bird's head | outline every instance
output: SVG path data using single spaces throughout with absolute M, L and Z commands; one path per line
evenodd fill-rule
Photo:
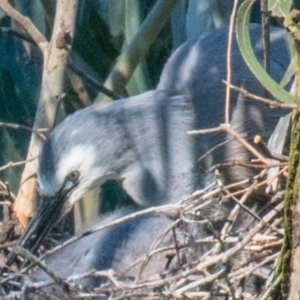
M 47 233 L 54 227 L 55 223 L 69 211 L 77 200 L 78 200 L 87 192 L 97 186 L 99 186 L 109 179 L 118 179 L 116 174 L 104 168 L 105 164 L 99 164 L 99 152 L 97 149 L 98 144 L 94 142 L 93 136 L 86 136 L 90 133 L 89 126 L 92 122 L 96 126 L 95 122 L 84 121 L 85 118 L 91 117 L 91 109 L 85 109 L 69 117 L 51 132 L 47 139 L 44 143 L 40 154 L 38 171 L 39 201 L 39 205 L 37 211 L 30 222 L 24 233 L 18 241 L 18 245 L 29 249 L 35 251 L 43 241 Z M 94 128 L 93 132 L 99 131 Z M 77 124 L 83 122 L 86 124 Z

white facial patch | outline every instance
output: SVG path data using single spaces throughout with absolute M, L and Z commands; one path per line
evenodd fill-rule
M 80 172 L 80 178 L 83 177 L 89 176 L 89 173 L 93 173 L 93 165 L 94 167 L 96 156 L 95 158 L 96 153 L 93 146 L 84 146 L 86 147 L 79 146 L 71 147 L 71 151 L 63 157 L 57 162 L 58 164 L 56 167 L 56 172 L 52 178 L 46 178 L 43 174 L 40 179 L 40 193 L 44 195 L 52 196 L 56 194 L 60 190 L 64 183 L 67 175 L 72 171 L 77 170 Z
M 58 163 L 55 175 L 53 178 L 40 178 L 40 193 L 43 195 L 54 196 L 62 187 L 65 182 L 67 175 L 72 171 L 78 170 L 79 174 L 79 181 L 77 186 L 75 187 L 68 200 L 69 204 L 72 205 L 83 196 L 86 192 L 103 183 L 108 179 L 116 179 L 117 177 L 115 173 L 104 170 L 101 166 L 97 164 L 97 153 L 94 146 L 76 146 L 71 148 L 71 151 L 63 157 Z
M 65 179 L 68 174 L 72 171 L 77 170 L 80 172 L 80 178 L 88 176 L 94 171 L 93 168 L 95 165 L 97 153 L 95 150 L 94 146 L 78 146 L 73 147 L 72 146 L 70 152 L 65 155 L 59 162 L 56 175 L 58 182 L 62 183 Z

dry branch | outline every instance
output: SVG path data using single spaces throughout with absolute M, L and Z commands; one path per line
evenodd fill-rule
M 28 162 L 32 161 L 38 158 L 37 156 L 32 158 L 31 159 L 30 161 L 26 160 L 17 162 L 9 162 L 5 165 L 0 167 L 0 172 L 1 172 L 9 168 L 15 167 L 17 166 L 21 166 L 27 163 Z
M 43 53 L 48 44 L 48 43 L 46 39 L 42 33 L 38 30 L 28 17 L 26 17 L 21 14 L 11 6 L 7 0 L 0 0 L 0 6 L 3 11 L 14 20 L 18 23 L 24 28 L 39 47 Z
M 291 109 L 295 109 L 298 107 L 294 104 L 287 104 L 277 100 L 271 100 L 266 98 L 260 97 L 249 92 L 244 89 L 241 88 L 231 84 L 223 80 L 223 84 L 224 83 L 232 89 L 240 93 L 247 98 L 258 101 L 264 103 L 268 105 L 272 108 L 279 108 L 293 110 Z
M 188 134 L 193 135 L 198 135 L 202 134 L 211 133 L 222 131 L 226 132 L 239 142 L 249 151 L 255 156 L 263 163 L 267 166 L 269 166 L 270 162 L 253 147 L 241 136 L 231 129 L 229 124 L 221 124 L 220 126 L 215 128 L 209 129 L 197 130 L 189 131 Z
M 41 91 L 37 110 L 34 123 L 34 130 L 38 130 L 41 128 L 46 128 L 50 129 L 54 127 L 57 112 L 60 100 L 63 94 L 64 86 L 63 85 L 67 61 L 71 47 L 71 42 L 69 45 L 69 40 L 71 41 L 74 35 L 74 29 L 77 6 L 77 0 L 58 0 L 56 7 L 56 15 L 52 34 L 51 41 L 41 48 L 44 56 L 43 77 Z M 37 182 L 36 178 L 37 162 L 31 158 L 38 156 L 42 142 L 34 135 L 32 135 L 28 152 L 26 165 L 22 175 L 21 183 L 21 187 L 18 194 L 14 209 L 17 216 L 22 226 L 26 226 L 35 209 L 36 205 Z M 22 25 L 30 35 L 35 42 L 40 46 L 45 40 L 30 21 L 15 10 L 10 5 L 9 12 L 11 17 Z M 7 8 L 7 1 L 0 1 L 1 6 Z

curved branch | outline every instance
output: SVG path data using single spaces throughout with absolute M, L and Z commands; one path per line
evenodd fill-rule
M 149 14 L 142 24 L 139 31 L 137 33 L 130 44 L 125 49 L 109 76 L 105 82 L 104 86 L 116 93 L 122 95 L 125 87 L 132 75 L 134 71 L 144 56 L 152 42 L 153 42 L 168 19 L 168 17 L 178 2 L 178 0 L 159 0 Z M 112 101 L 109 98 L 99 94 L 96 100 L 98 101 L 105 102 Z
M 55 123 L 57 109 L 63 93 L 64 85 L 65 71 L 72 44 L 72 40 L 74 35 L 74 30 L 78 0 L 58 0 L 56 6 L 56 12 L 54 26 L 51 40 L 45 48 L 43 52 L 44 56 L 44 63 L 41 89 L 38 106 L 34 122 L 34 129 L 45 128 L 52 129 Z M 35 176 L 38 162 L 36 160 L 32 161 L 31 158 L 39 155 L 40 149 L 42 143 L 35 134 L 31 136 L 30 144 L 27 156 L 28 161 L 22 174 L 21 184 L 14 207 L 14 211 L 23 227 L 26 227 L 28 220 L 34 212 L 37 204 L 37 180 Z
M 43 52 L 48 43 L 45 37 L 36 27 L 31 21 L 28 17 L 26 17 L 21 14 L 11 6 L 7 0 L 0 0 L 0 6 L 3 11 L 14 20 L 24 27 L 24 28 L 32 38 Z

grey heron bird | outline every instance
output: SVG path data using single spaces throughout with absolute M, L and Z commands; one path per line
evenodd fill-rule
M 183 197 L 206 185 L 209 181 L 209 176 L 202 170 L 207 170 L 214 164 L 237 159 L 249 161 L 252 156 L 237 141 L 230 139 L 223 133 L 193 137 L 186 134 L 189 130 L 215 127 L 223 122 L 225 87 L 221 80 L 226 78 L 226 55 L 228 28 L 223 28 L 203 35 L 197 41 L 189 41 L 177 49 L 166 64 L 156 90 L 108 104 L 92 106 L 74 113 L 53 130 L 44 144 L 40 157 L 38 177 L 41 200 L 39 208 L 22 237 L 18 240 L 18 245 L 36 250 L 56 221 L 68 211 L 78 199 L 91 189 L 102 184 L 109 179 L 116 179 L 122 182 L 123 189 L 137 205 L 135 209 L 177 202 Z M 113 229 L 107 229 L 95 236 L 84 239 L 49 258 L 50 267 L 63 276 L 68 276 L 78 271 L 82 272 L 90 268 L 101 270 L 112 267 L 118 270 L 123 270 L 123 262 L 131 261 L 147 248 L 171 221 L 166 217 L 151 216 L 129 221 Z M 239 134 L 247 133 L 247 139 L 251 140 L 255 134 L 259 134 L 264 138 L 269 138 L 283 111 L 268 108 L 264 104 L 245 99 L 241 94 L 232 91 L 231 104 L 231 125 Z M 290 61 L 286 36 L 283 30 L 272 28 L 271 33 L 272 50 L 270 59 L 271 63 L 271 75 L 277 82 L 281 79 Z M 243 61 L 235 39 L 232 48 L 232 84 L 259 95 L 263 95 L 264 90 Z M 221 178 L 227 183 L 247 178 L 256 171 L 237 166 L 221 170 Z M 260 25 L 251 25 L 250 30 L 253 47 L 259 60 L 263 60 L 263 47 Z M 125 209 L 120 209 L 103 219 L 126 215 L 129 211 Z M 201 161 L 199 166 L 198 158 L 209 152 Z M 158 261 L 153 269 L 162 268 Z M 7 263 L 12 264 L 12 257 Z M 221 143 L 227 139 L 228 143 Z

